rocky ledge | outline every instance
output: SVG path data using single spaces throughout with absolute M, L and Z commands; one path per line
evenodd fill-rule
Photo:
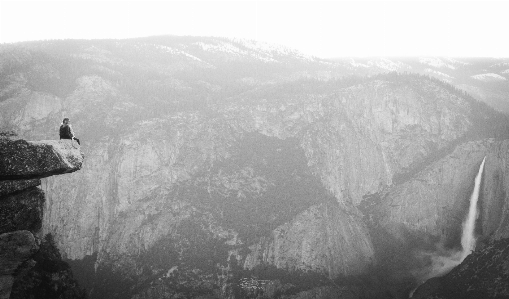
M 84 155 L 78 145 L 69 140 L 29 141 L 17 138 L 14 133 L 0 133 L 0 299 L 6 299 L 10 297 L 12 285 L 16 280 L 20 278 L 18 274 L 27 272 L 26 269 L 19 270 L 23 264 L 27 264 L 38 251 L 40 243 L 40 232 L 43 215 L 44 197 L 43 191 L 37 187 L 41 183 L 40 178 L 77 171 L 82 167 Z
M 0 180 L 13 180 L 43 178 L 54 175 L 73 172 L 81 169 L 84 157 L 79 145 L 74 141 L 68 140 L 27 141 L 22 139 L 8 138 L 0 138 Z

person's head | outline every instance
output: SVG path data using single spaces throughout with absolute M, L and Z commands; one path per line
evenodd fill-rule
M 63 124 L 68 124 L 69 122 L 69 118 L 64 118 L 63 120 Z

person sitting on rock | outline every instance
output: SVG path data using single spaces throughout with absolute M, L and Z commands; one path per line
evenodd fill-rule
M 62 125 L 60 127 L 60 139 L 67 139 L 76 140 L 79 145 L 80 145 L 80 143 L 79 139 L 75 137 L 74 133 L 70 124 L 68 123 L 70 122 L 69 118 L 64 118 L 63 121 Z

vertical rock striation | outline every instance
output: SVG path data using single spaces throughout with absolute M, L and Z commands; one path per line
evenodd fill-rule
M 278 268 L 294 271 L 310 271 L 324 274 L 333 280 L 339 276 L 358 275 L 364 273 L 367 268 L 374 265 L 374 251 L 367 228 L 362 223 L 361 216 L 356 210 L 337 203 L 328 203 L 311 207 L 297 216 L 290 222 L 275 229 L 270 237 L 261 239 L 259 243 L 250 247 L 251 253 L 246 257 L 245 267 L 251 269 L 258 265 L 274 265 Z

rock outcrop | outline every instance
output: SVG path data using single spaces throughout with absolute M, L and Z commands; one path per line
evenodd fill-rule
M 78 144 L 75 141 L 69 140 L 28 141 L 21 139 L 16 140 L 4 138 L 0 140 L 0 170 L 0 180 L 14 180 L 42 178 L 54 175 L 73 172 L 81 168 L 83 160 L 83 155 Z
M 16 191 L 20 191 L 26 189 L 30 187 L 34 187 L 40 185 L 41 183 L 40 179 L 32 179 L 30 180 L 6 180 L 0 181 L 0 196 L 15 192 Z
M 1 197 L 0 206 L 0 218 L 2 221 L 0 224 L 0 233 L 3 233 L 18 230 L 28 230 L 34 232 L 36 232 L 40 230 L 42 226 L 44 200 L 44 194 L 38 187 L 30 187 L 26 189 L 12 194 L 8 194 Z
M 21 264 L 27 260 L 37 252 L 38 246 L 35 238 L 31 231 L 19 230 L 17 231 L 0 234 L 0 298 L 5 299 L 9 299 L 11 290 L 15 278 L 13 275 Z
M 44 193 L 37 186 L 41 184 L 39 178 L 76 171 L 81 168 L 84 156 L 79 147 L 75 148 L 69 141 L 51 141 L 29 142 L 15 137 L 10 134 L 1 134 L 0 139 L 0 298 L 5 299 L 9 298 L 12 286 L 16 279 L 20 279 L 33 264 L 27 263 L 39 250 L 41 226 L 43 221 Z
M 426 283 L 417 289 L 411 298 L 414 299 L 450 299 L 509 298 L 509 239 L 503 239 L 493 240 L 484 245 L 470 255 L 457 267 L 445 276 Z

